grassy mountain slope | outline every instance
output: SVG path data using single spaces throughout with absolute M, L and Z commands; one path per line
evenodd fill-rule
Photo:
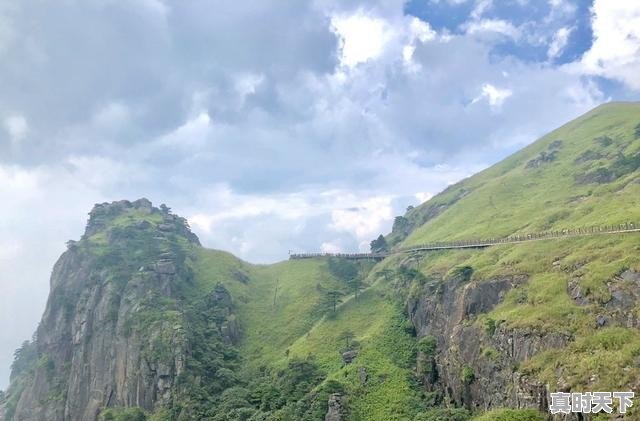
M 344 284 L 331 273 L 326 260 L 300 260 L 283 262 L 273 265 L 253 265 L 243 262 L 224 252 L 201 249 L 195 273 L 199 283 L 198 290 L 205 291 L 222 282 L 235 299 L 244 336 L 240 348 L 246 364 L 246 376 L 255 373 L 262 366 L 283 369 L 289 360 L 312 358 L 327 376 L 321 387 L 331 381 L 341 383 L 352 398 L 349 406 L 352 419 L 371 420 L 410 420 L 421 408 L 415 383 L 412 379 L 411 370 L 415 356 L 415 339 L 405 330 L 407 322 L 398 303 L 389 297 L 379 273 L 371 273 L 365 280 L 365 289 L 357 300 Z M 344 332 L 351 332 L 359 350 L 358 364 L 344 366 L 341 355 L 346 349 Z M 326 291 L 340 288 L 346 293 L 334 316 L 322 306 Z M 358 367 L 366 367 L 367 385 L 363 384 Z M 365 264 L 363 274 L 368 270 Z
M 426 203 L 410 211 L 405 218 L 419 220 L 431 209 L 438 206 L 447 207 L 437 217 L 428 221 L 412 232 L 402 245 L 411 245 L 434 241 L 506 236 L 512 234 L 603 224 L 622 223 L 637 220 L 640 201 L 640 186 L 637 169 L 640 164 L 640 132 L 637 128 L 640 123 L 640 103 L 612 103 L 601 106 L 556 130 L 499 163 L 450 187 Z
M 202 290 L 207 290 L 218 282 L 223 283 L 231 292 L 239 309 L 240 321 L 244 331 L 243 352 L 249 364 L 254 368 L 280 360 L 285 354 L 286 349 L 298 338 L 307 332 L 324 313 L 318 309 L 324 297 L 323 290 L 335 289 L 340 286 L 338 281 L 328 272 L 327 263 L 319 260 L 287 261 L 272 265 L 253 265 L 243 262 L 229 254 L 220 251 L 200 249 L 196 272 Z
M 252 265 L 225 252 L 203 249 L 182 219 L 138 201 L 136 206 L 102 206 L 105 215 L 91 219 L 86 241 L 70 244 L 70 256 L 79 247 L 111 273 L 103 285 L 122 284 L 113 301 L 105 295 L 105 303 L 122 306 L 119 313 L 138 321 L 139 340 L 145 343 L 148 320 L 166 328 L 145 350 L 162 359 L 176 344 L 156 339 L 186 331 L 187 375 L 177 376 L 173 405 L 180 411 L 146 410 L 153 420 L 187 419 L 238 420 L 324 420 L 329 396 L 337 391 L 345 396 L 348 421 L 468 420 L 470 411 L 433 407 L 462 402 L 479 413 L 481 408 L 453 388 L 462 381 L 465 396 L 493 380 L 480 377 L 482 366 L 515 378 L 522 374 L 546 384 L 550 390 L 640 390 L 640 292 L 640 234 L 625 234 L 500 245 L 481 250 L 450 250 L 414 255 L 394 255 L 379 263 L 348 264 L 324 259 L 295 260 L 269 265 Z M 386 241 L 401 248 L 433 241 L 492 237 L 593 225 L 640 222 L 640 104 L 606 104 L 569 123 L 489 169 L 456 184 L 397 219 Z M 520 361 L 504 358 L 496 348 L 496 330 L 533 336 L 571 338 L 565 345 L 533 353 Z M 428 322 L 439 317 L 453 325 L 453 331 L 480 335 L 467 344 L 465 336 L 445 350 L 442 337 L 433 343 L 413 313 L 435 302 L 438 314 L 426 311 Z M 147 296 L 143 288 L 155 288 L 151 277 L 141 284 L 138 267 L 161 267 L 167 253 L 172 256 L 178 278 L 159 274 L 170 297 Z M 0 411 L 16 404 L 23 389 L 41 369 L 33 359 L 0 405 Z M 480 286 L 514 278 L 523 279 L 510 285 L 493 305 L 483 307 L 483 296 L 468 298 Z M 541 419 L 535 410 L 499 410 L 482 415 L 482 420 Z M 443 305 L 447 292 L 470 309 L 479 300 L 481 311 L 468 311 L 458 321 L 454 306 Z M 427 383 L 436 360 L 452 366 L 453 377 Z M 327 306 L 327 292 L 339 291 L 344 295 L 334 314 Z M 234 326 L 235 317 L 242 332 L 232 344 L 222 326 Z M 363 288 L 357 300 L 348 281 L 358 276 Z M 342 353 L 348 350 L 358 351 L 354 361 L 345 365 Z M 128 419 L 125 412 L 114 408 L 112 420 Z M 456 358 L 468 358 L 460 371 Z M 225 302 L 226 290 L 234 305 Z M 123 260 L 129 271 L 120 271 Z M 96 351 L 87 346 L 87 356 Z
M 640 234 L 621 234 L 606 236 L 495 246 L 485 250 L 450 251 L 426 254 L 418 266 L 422 273 L 445 275 L 457 267 L 471 267 L 473 271 L 471 282 L 477 283 L 512 275 L 526 275 L 529 281 L 508 293 L 500 305 L 474 322 L 481 326 L 488 321 L 506 324 L 511 327 L 570 334 L 575 340 L 567 348 L 540 354 L 525 364 L 524 370 L 551 384 L 551 389 L 610 390 L 628 387 L 636 388 L 640 370 L 636 362 L 640 349 L 638 330 L 626 328 L 639 314 L 638 297 L 629 291 L 635 290 L 634 282 L 620 278 L 627 271 L 640 272 Z M 398 244 L 407 246 L 436 241 L 507 236 L 512 234 L 640 221 L 640 103 L 614 103 L 601 106 L 545 136 L 533 144 L 496 165 L 451 187 L 428 202 L 410 211 L 405 217 L 415 225 L 416 221 L 427 219 L 438 208 L 438 214 L 416 228 Z M 628 294 L 631 303 L 620 308 L 612 295 Z M 600 326 L 597 321 L 603 316 L 611 320 Z
M 513 275 L 526 275 L 529 281 L 509 292 L 499 306 L 469 322 L 484 326 L 488 321 L 536 331 L 568 333 L 577 339 L 566 350 L 544 352 L 526 363 L 522 369 L 553 385 L 560 381 L 571 387 L 612 388 L 630 384 L 640 373 L 631 363 L 640 349 L 640 336 L 633 330 L 620 327 L 597 329 L 594 321 L 612 294 L 606 283 L 628 268 L 640 272 L 640 239 L 634 234 L 495 246 L 485 250 L 447 251 L 427 254 L 420 260 L 407 260 L 404 255 L 388 259 L 373 270 L 365 281 L 370 286 L 357 301 L 352 297 L 339 307 L 336 317 L 326 317 L 319 309 L 324 291 L 341 285 L 328 271 L 324 260 L 290 261 L 271 266 L 252 266 L 219 252 L 201 251 L 198 274 L 205 284 L 222 280 L 236 298 L 246 335 L 242 346 L 253 370 L 263 364 L 284 367 L 288 358 L 311 356 L 328 375 L 327 379 L 343 383 L 350 400 L 350 419 L 382 420 L 411 419 L 424 410 L 424 396 L 414 381 L 416 342 L 408 332 L 403 312 L 394 302 L 399 298 L 423 293 L 416 282 L 398 291 L 397 268 L 410 265 L 426 276 L 440 275 L 444 279 L 459 267 L 473 268 L 472 283 Z M 388 237 L 391 243 L 408 246 L 434 241 L 488 237 L 640 220 L 640 188 L 638 168 L 640 142 L 635 131 L 640 119 L 640 104 L 607 104 L 564 126 L 494 166 L 451 187 L 404 216 L 411 229 L 408 236 L 394 230 Z M 352 332 L 360 353 L 355 363 L 344 366 L 340 354 L 345 348 L 344 332 Z M 588 304 L 580 306 L 566 293 L 570 279 L 577 279 Z M 221 260 L 230 262 L 225 276 L 217 273 Z M 237 278 L 239 271 L 249 278 L 248 283 L 224 281 Z M 385 268 L 393 273 L 389 282 L 379 272 Z M 614 363 L 613 369 L 602 361 L 606 354 Z M 366 368 L 367 382 L 361 381 L 362 368 Z M 273 302 L 277 281 L 279 294 L 274 307 Z

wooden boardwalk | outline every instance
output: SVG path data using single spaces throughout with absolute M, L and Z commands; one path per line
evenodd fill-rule
M 603 235 L 634 233 L 640 232 L 640 224 L 634 223 L 625 223 L 616 225 L 596 226 L 574 229 L 567 229 L 560 231 L 548 231 L 537 233 L 519 234 L 501 238 L 494 238 L 431 243 L 409 247 L 395 249 L 388 252 L 380 253 L 290 253 L 290 260 L 333 257 L 354 260 L 381 260 L 391 255 L 405 253 L 415 253 L 441 250 L 464 249 L 479 249 L 502 244 L 514 244 L 526 242 Z

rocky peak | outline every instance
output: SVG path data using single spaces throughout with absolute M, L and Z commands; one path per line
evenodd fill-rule
M 97 234 L 106 232 L 115 227 L 153 228 L 158 231 L 159 236 L 174 234 L 184 237 L 190 242 L 199 245 L 199 241 L 196 235 L 192 232 L 186 219 L 172 213 L 170 208 L 163 204 L 155 208 L 150 200 L 142 198 L 135 201 L 122 200 L 109 203 L 96 204 L 89 214 L 89 218 L 83 239 L 87 239 Z

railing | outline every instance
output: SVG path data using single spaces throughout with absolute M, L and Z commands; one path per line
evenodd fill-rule
M 640 224 L 634 223 L 622 223 L 624 224 L 585 227 L 573 229 L 565 229 L 558 231 L 549 231 L 534 233 L 518 234 L 507 237 L 452 241 L 448 242 L 436 242 L 420 245 L 396 249 L 385 253 L 298 253 L 290 254 L 290 260 L 322 257 L 336 257 L 356 260 L 363 259 L 380 260 L 392 254 L 428 251 L 455 249 L 482 248 L 502 244 L 522 243 L 523 242 L 597 235 L 634 232 L 640 232 Z

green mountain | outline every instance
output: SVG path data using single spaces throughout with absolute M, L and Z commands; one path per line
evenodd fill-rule
M 639 390 L 640 384 L 640 233 L 611 234 L 497 245 L 488 248 L 393 254 L 380 262 L 324 258 L 292 260 L 270 265 L 252 265 L 224 252 L 204 249 L 184 219 L 144 199 L 97 205 L 91 212 L 85 235 L 78 241 L 71 241 L 52 272 L 50 297 L 37 333 L 16 352 L 9 390 L 0 396 L 0 421 L 187 420 L 353 420 L 547 420 L 548 394 L 554 391 Z M 437 241 L 505 237 L 511 235 L 633 222 L 640 223 L 640 104 L 605 104 L 564 126 L 494 166 L 451 187 L 397 219 L 385 242 L 396 249 Z M 640 416 L 636 408 L 627 417 Z

